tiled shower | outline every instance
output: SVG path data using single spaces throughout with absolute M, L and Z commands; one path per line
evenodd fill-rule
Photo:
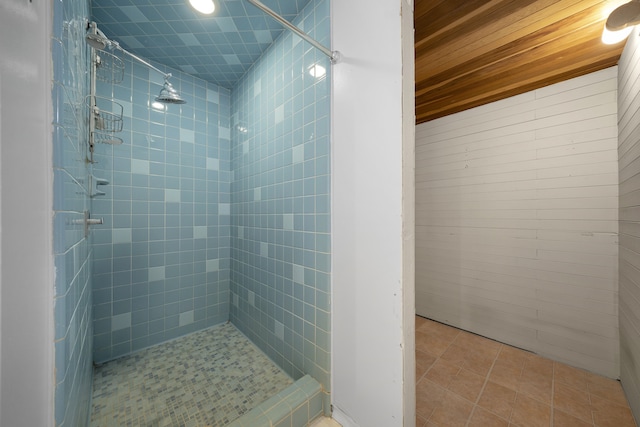
M 161 76 L 134 61 L 125 60 L 124 80 L 117 84 L 98 83 L 96 95 L 114 100 L 123 106 L 122 145 L 96 144 L 92 165 L 88 162 L 85 100 L 89 50 L 84 41 L 84 23 L 89 11 L 85 2 L 56 2 L 55 24 L 67 29 L 72 21 L 74 32 L 53 39 L 55 68 L 79 80 L 56 79 L 56 93 L 75 97 L 58 109 L 61 119 L 54 142 L 59 157 L 56 166 L 56 241 L 58 268 L 56 309 L 57 361 L 56 419 L 58 425 L 80 425 L 87 416 L 92 362 L 101 363 L 230 320 L 294 380 L 310 373 L 329 392 L 330 328 L 330 164 L 329 157 L 330 61 L 296 36 L 285 31 L 234 88 L 226 89 L 171 68 L 172 83 L 188 103 L 184 105 L 151 106 L 152 97 L 160 90 Z M 312 0 L 293 23 L 324 44 L 329 44 L 329 1 Z M 79 221 L 86 211 L 105 224 L 92 226 L 86 237 Z M 97 195 L 90 185 L 97 177 L 110 183 L 96 188 L 105 195 Z M 68 104 L 78 109 L 71 115 L 63 108 Z
M 106 195 L 92 197 L 92 215 L 105 219 L 105 226 L 94 228 L 93 302 L 94 306 L 94 361 L 103 362 L 227 320 L 229 311 L 230 184 L 229 91 L 174 70 L 173 83 L 188 102 L 184 105 L 163 105 L 160 111 L 149 104 L 160 88 L 158 74 L 128 59 L 123 82 L 115 85 L 104 83 L 98 86 L 96 95 L 114 99 L 123 106 L 125 121 L 121 137 L 125 142 L 120 145 L 96 144 L 94 175 L 111 183 L 100 188 Z

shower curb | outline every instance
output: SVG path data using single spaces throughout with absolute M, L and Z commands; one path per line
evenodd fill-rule
M 316 380 L 309 375 L 305 375 L 282 391 L 270 398 L 228 425 L 230 427 L 304 427 L 323 414 L 323 398 L 321 386 Z

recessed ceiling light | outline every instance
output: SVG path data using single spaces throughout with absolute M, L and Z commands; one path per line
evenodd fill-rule
M 209 14 L 213 13 L 215 9 L 215 5 L 213 1 L 214 0 L 189 0 L 189 2 L 194 9 L 204 14 Z

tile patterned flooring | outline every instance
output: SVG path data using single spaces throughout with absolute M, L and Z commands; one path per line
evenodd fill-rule
M 120 426 L 143 426 L 220 427 L 226 425 L 265 400 L 289 386 L 293 381 L 277 367 L 241 333 L 232 324 L 227 323 L 168 342 L 107 363 L 94 369 L 91 427 Z
M 416 377 L 417 427 L 437 426 L 496 427 L 506 426 L 541 427 L 637 427 L 619 382 L 553 361 L 519 349 L 417 316 L 416 321 Z

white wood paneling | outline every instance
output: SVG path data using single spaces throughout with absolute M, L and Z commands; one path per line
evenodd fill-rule
M 640 421 L 640 43 L 637 27 L 628 40 L 619 62 L 618 94 L 618 126 L 619 130 L 618 141 L 620 196 L 619 200 L 620 212 L 619 307 L 620 349 L 620 376 L 622 384 L 636 419 Z
M 418 314 L 481 334 L 610 377 L 619 376 L 617 271 L 618 265 L 618 236 L 617 71 L 616 67 L 419 125 L 416 129 L 416 309 Z M 628 179 L 631 185 L 640 180 L 631 174 Z

